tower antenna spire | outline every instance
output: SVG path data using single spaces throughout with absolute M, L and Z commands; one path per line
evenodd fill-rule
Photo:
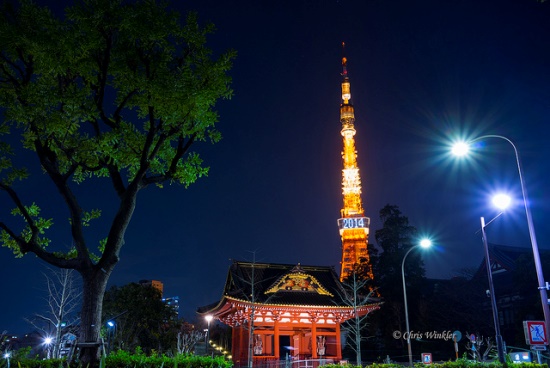
M 342 72 L 342 76 L 347 77 L 347 59 L 345 56 L 345 42 L 342 42 L 342 67 L 343 71 Z
M 367 277 L 373 278 L 372 268 L 367 250 L 370 219 L 365 217 L 361 195 L 361 178 L 357 162 L 357 155 L 354 136 L 356 135 L 355 124 L 354 108 L 351 102 L 351 91 L 350 80 L 347 73 L 347 59 L 344 52 L 345 43 L 342 41 L 342 75 L 343 79 L 341 84 L 342 98 L 340 110 L 341 133 L 343 140 L 343 146 L 342 157 L 343 161 L 342 182 L 343 206 L 341 210 L 341 218 L 337 221 L 342 242 L 342 255 L 340 279 L 342 281 L 353 273 L 357 266 L 361 266 Z

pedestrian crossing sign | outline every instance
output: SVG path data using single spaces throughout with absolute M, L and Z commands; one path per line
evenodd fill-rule
M 422 362 L 425 364 L 432 364 L 432 354 L 430 353 L 422 353 Z
M 548 337 L 546 329 L 545 322 L 543 321 L 525 321 L 523 322 L 526 341 L 527 345 L 548 345 Z

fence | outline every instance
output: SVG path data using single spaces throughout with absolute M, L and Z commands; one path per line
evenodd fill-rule
M 280 360 L 273 359 L 265 360 L 267 359 L 258 360 L 254 359 L 253 368 L 317 368 L 320 366 L 334 363 L 333 359 L 310 359 L 296 360 L 292 359 Z M 240 365 L 242 366 L 235 365 L 234 368 L 245 367 L 247 365 Z

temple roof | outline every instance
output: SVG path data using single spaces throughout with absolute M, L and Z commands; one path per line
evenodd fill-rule
M 524 247 L 510 246 L 491 243 L 488 243 L 488 248 L 491 262 L 492 272 L 497 273 L 507 271 L 513 271 L 515 270 L 518 259 L 523 256 L 527 256 L 532 257 L 532 249 L 528 247 Z M 474 277 L 486 277 L 486 262 L 484 257 Z M 545 250 L 540 250 L 541 254 L 545 253 Z
M 229 270 L 222 297 L 219 302 L 198 308 L 198 313 L 206 313 L 220 307 L 228 299 L 278 306 L 342 307 L 348 306 L 343 299 L 344 290 L 333 267 L 264 263 L 255 263 L 234 261 Z

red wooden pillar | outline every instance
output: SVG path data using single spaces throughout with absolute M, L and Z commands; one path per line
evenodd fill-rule
M 279 331 L 279 317 L 274 317 L 274 351 L 275 359 L 278 360 L 280 359 L 280 350 Z
M 317 333 L 316 328 L 317 326 L 316 321 L 317 323 L 317 318 L 312 316 L 311 320 L 312 320 L 311 336 L 312 342 L 311 340 L 312 352 L 312 356 L 313 360 L 318 358 L 317 347 Z
M 244 328 L 244 321 L 241 327 L 240 349 L 241 353 L 242 359 L 241 365 L 243 363 L 247 365 L 248 365 L 248 356 L 249 350 L 248 348 L 249 332 L 248 330 Z
M 241 342 L 242 337 L 242 330 L 243 332 L 242 324 L 237 325 L 239 326 L 233 327 L 232 340 L 232 360 L 234 364 L 238 366 L 242 366 Z
M 336 357 L 339 362 L 342 358 L 341 336 L 340 327 L 340 321 L 338 320 L 336 320 L 336 345 L 337 347 L 336 352 L 337 356 Z

